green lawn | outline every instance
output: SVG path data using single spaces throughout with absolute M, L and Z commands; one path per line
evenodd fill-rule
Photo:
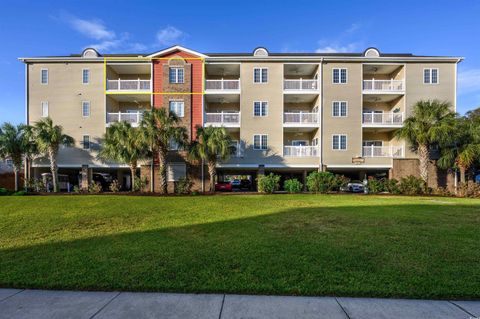
M 379 196 L 331 195 L 233 195 L 227 196 L 166 197 L 116 196 L 40 196 L 0 198 L 0 287 L 16 287 L 66 289 L 249 293 L 256 294 L 316 295 L 427 298 L 480 298 L 480 200 L 444 198 Z

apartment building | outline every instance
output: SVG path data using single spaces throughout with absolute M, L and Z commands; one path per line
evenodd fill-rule
M 164 107 L 178 115 L 193 141 L 197 126 L 224 126 L 232 136 L 234 149 L 229 160 L 219 163 L 219 180 L 241 175 L 253 180 L 257 175 L 271 172 L 303 180 L 309 172 L 317 170 L 331 171 L 362 180 L 365 175 L 399 177 L 413 173 L 418 169 L 415 155 L 405 141 L 396 139 L 394 133 L 411 113 L 413 104 L 422 99 L 436 99 L 449 101 L 455 111 L 456 97 L 457 65 L 463 58 L 405 54 L 381 53 L 377 48 L 369 48 L 361 53 L 272 53 L 262 46 L 249 53 L 202 53 L 178 46 L 150 54 L 101 54 L 93 49 L 86 49 L 80 54 L 68 56 L 21 58 L 26 67 L 26 122 L 31 124 L 48 115 L 78 142 L 75 147 L 60 150 L 59 166 L 62 173 L 76 176 L 81 172 L 109 172 L 128 185 L 128 171 L 125 163 L 112 163 L 101 161 L 97 156 L 106 127 L 118 121 L 126 121 L 138 126 L 144 111 L 153 108 Z M 201 164 L 188 162 L 184 153 L 173 148 L 169 157 L 168 179 L 172 187 L 179 178 L 187 176 L 195 181 L 195 188 L 202 189 L 208 176 Z M 158 163 L 145 161 L 140 168 L 141 174 L 151 181 L 150 186 L 154 190 L 158 170 L 154 168 Z M 48 169 L 48 163 L 37 159 L 31 166 L 34 176 Z

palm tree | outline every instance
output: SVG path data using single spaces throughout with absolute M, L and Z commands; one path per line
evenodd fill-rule
M 4 159 L 8 158 L 12 160 L 13 164 L 14 177 L 15 181 L 15 191 L 19 191 L 19 174 L 22 164 L 23 157 L 29 152 L 29 144 L 28 137 L 26 133 L 26 126 L 22 124 L 15 126 L 9 123 L 4 123 L 0 128 L 0 158 Z
M 408 141 L 419 155 L 420 169 L 420 176 L 426 185 L 428 181 L 428 162 L 430 158 L 430 148 L 434 145 L 447 141 L 451 132 L 455 115 L 451 110 L 451 104 L 448 102 L 442 102 L 438 100 L 420 100 L 413 107 L 413 114 L 405 120 L 402 128 L 395 132 L 396 138 L 404 139 Z
M 75 142 L 71 136 L 64 134 L 62 126 L 53 124 L 52 119 L 48 117 L 35 123 L 32 129 L 32 136 L 35 143 L 40 154 L 48 158 L 50 162 L 50 167 L 52 175 L 53 185 L 53 191 L 58 193 L 58 172 L 57 157 L 60 146 L 68 147 L 73 145 Z
M 153 156 L 157 155 L 159 162 L 159 178 L 160 194 L 167 194 L 167 157 L 169 146 L 176 145 L 178 149 L 184 148 L 188 139 L 186 128 L 180 125 L 180 119 L 173 113 L 169 112 L 164 108 L 153 108 L 152 110 L 144 112 L 142 121 L 140 126 L 144 143 L 149 146 L 149 150 Z
M 480 159 L 480 126 L 471 117 L 463 117 L 455 120 L 455 127 L 450 133 L 450 137 L 448 141 L 442 145 L 440 158 L 438 164 L 441 168 L 446 169 L 454 167 L 458 167 L 460 174 L 460 179 L 461 183 L 466 183 L 466 172 L 476 161 Z
M 132 189 L 133 190 L 135 184 L 137 167 L 138 161 L 144 157 L 146 153 L 146 147 L 142 140 L 140 130 L 131 126 L 128 122 L 118 122 L 108 127 L 105 136 L 104 134 L 103 146 L 99 154 L 100 157 L 104 159 L 128 164 L 130 169 Z
M 231 138 L 224 127 L 197 127 L 197 140 L 193 142 L 189 150 L 189 157 L 196 160 L 204 160 L 207 164 L 210 177 L 210 185 L 209 189 L 213 192 L 215 189 L 216 167 L 218 159 L 224 160 L 228 159 L 231 154 L 232 149 L 231 142 Z

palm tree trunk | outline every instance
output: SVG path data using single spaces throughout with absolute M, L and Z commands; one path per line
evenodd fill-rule
M 59 191 L 58 186 L 58 168 L 57 163 L 56 154 L 55 150 L 51 149 L 50 148 L 48 154 L 49 152 L 50 165 L 52 176 L 53 190 L 54 192 L 58 192 Z
M 16 193 L 19 189 L 19 166 L 18 168 L 15 164 L 14 169 L 14 187 Z
M 137 164 L 132 162 L 130 165 L 131 177 L 131 190 L 134 191 L 135 191 L 135 184 L 136 174 Z
M 463 165 L 459 165 L 460 175 L 460 182 L 461 184 L 465 184 L 466 180 L 466 167 Z
M 419 163 L 420 175 L 421 179 L 425 182 L 425 185 L 428 185 L 428 164 L 430 155 L 429 152 L 428 145 L 424 144 L 420 144 L 418 148 L 419 158 Z
M 163 194 L 167 194 L 167 172 L 166 153 L 165 149 L 161 148 L 160 148 L 158 153 L 159 159 L 159 185 L 160 193 Z
M 211 192 L 213 192 L 215 191 L 215 187 L 216 171 L 216 162 L 212 161 L 209 161 L 208 164 L 208 168 L 210 179 L 210 183 L 209 187 Z

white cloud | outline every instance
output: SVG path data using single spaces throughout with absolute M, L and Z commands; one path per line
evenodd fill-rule
M 314 52 L 321 53 L 340 53 L 353 52 L 358 49 L 359 45 L 358 41 L 352 41 L 354 37 L 358 30 L 362 28 L 361 24 L 353 23 L 346 29 L 337 35 L 336 37 L 324 39 L 318 41 L 318 47 Z
M 357 46 L 355 43 L 350 43 L 345 45 L 341 45 L 337 43 L 333 43 L 328 45 L 324 45 L 318 48 L 315 52 L 318 53 L 337 53 L 354 52 Z
M 352 33 L 360 29 L 361 28 L 361 24 L 355 23 L 353 23 L 346 31 L 345 29 L 345 33 Z
M 459 94 L 466 94 L 475 92 L 479 92 L 480 94 L 480 69 L 470 69 L 466 70 L 462 70 L 458 72 L 458 88 Z
M 184 32 L 172 26 L 167 26 L 166 28 L 162 29 L 157 32 L 157 40 L 158 44 L 163 45 L 171 45 L 176 43 L 177 42 L 182 40 L 186 35 Z
M 115 39 L 116 35 L 114 31 L 107 29 L 103 21 L 95 19 L 91 20 L 87 20 L 78 18 L 71 15 L 68 19 L 69 23 L 73 29 L 87 37 L 97 40 L 102 40 Z

